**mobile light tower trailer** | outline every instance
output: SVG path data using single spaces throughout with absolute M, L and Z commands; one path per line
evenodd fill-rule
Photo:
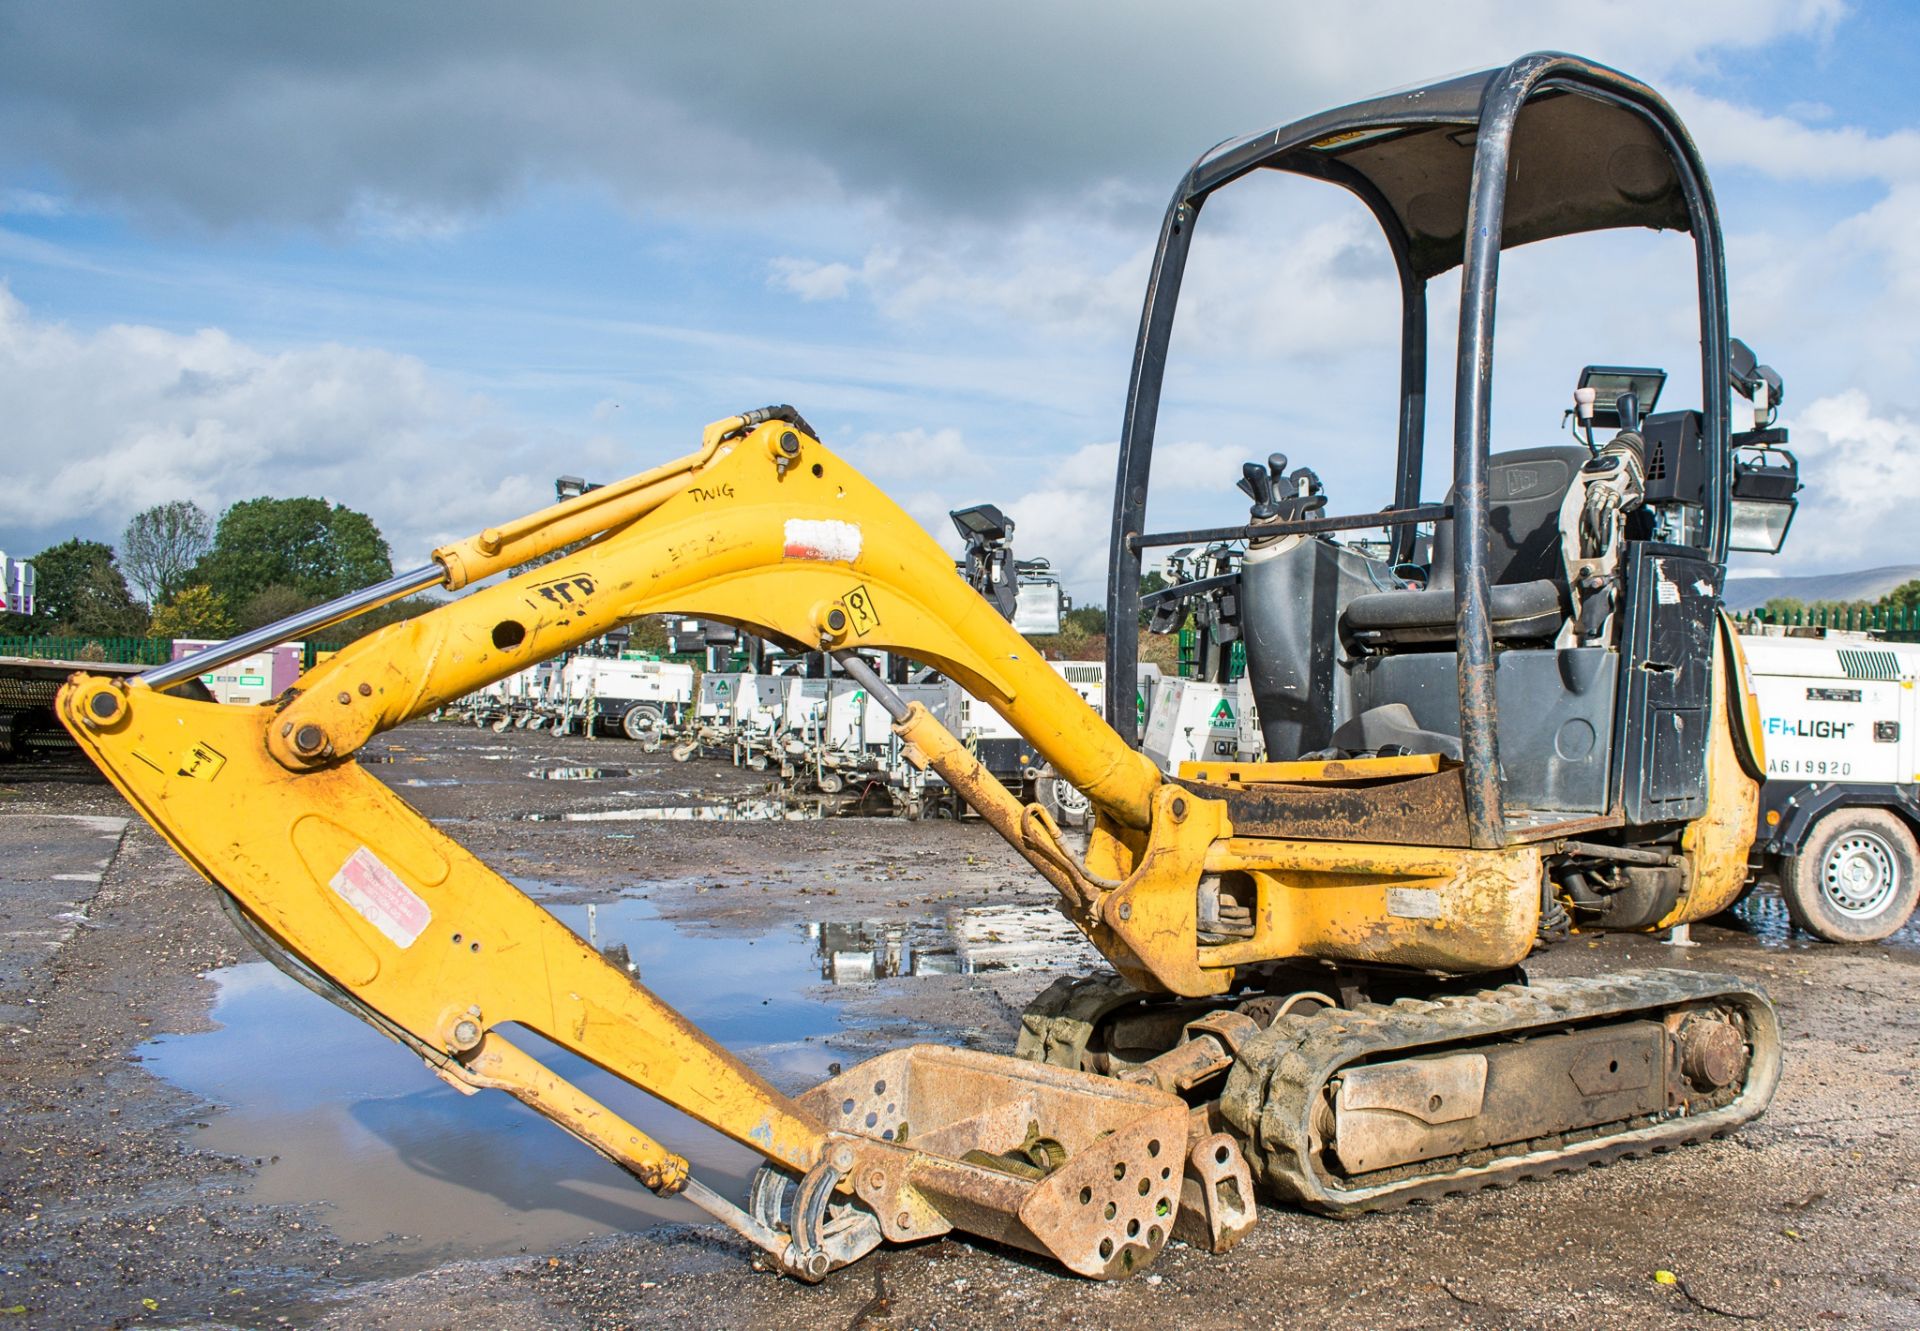
M 1907 924 L 1920 894 L 1920 850 L 1915 849 L 1920 813 L 1920 644 L 1891 643 L 1852 633 L 1815 637 L 1743 634 L 1741 640 L 1764 722 L 1766 772 L 1752 862 L 1755 878 L 1775 881 L 1796 926 L 1833 942 L 1872 942 L 1886 937 Z

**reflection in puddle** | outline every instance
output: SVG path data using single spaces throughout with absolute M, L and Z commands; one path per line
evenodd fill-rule
M 887 978 L 1035 969 L 1082 970 L 1105 964 L 1083 934 L 1050 906 L 995 906 L 951 910 L 943 922 L 919 921 L 900 923 L 817 923 L 806 926 L 815 941 L 821 977 L 833 984 L 863 983 Z
M 529 779 L 550 780 L 598 780 L 624 778 L 632 775 L 631 769 L 620 767 L 572 766 L 557 766 L 545 768 L 537 768 L 528 772 Z
M 827 801 L 755 797 L 698 805 L 644 806 L 615 809 L 533 813 L 525 816 L 528 821 L 610 822 L 633 821 L 799 821 L 827 817 Z
M 1810 934 L 1795 929 L 1783 900 L 1775 889 L 1769 885 L 1757 888 L 1718 922 L 1740 929 L 1755 941 L 1766 947 L 1791 950 L 1816 950 L 1844 946 L 1827 943 Z M 1920 914 L 1916 916 L 1882 942 L 1867 946 L 1900 948 L 1920 945 Z
M 596 1153 L 502 1093 L 464 1096 L 425 1073 L 417 1057 L 289 981 L 263 961 L 215 972 L 220 991 L 212 1014 L 219 1030 L 152 1041 L 143 1050 L 151 1069 L 196 1095 L 233 1108 L 212 1118 L 198 1145 L 269 1162 L 259 1169 L 254 1194 L 265 1203 L 324 1203 L 329 1226 L 347 1241 L 378 1245 L 368 1258 L 375 1274 L 417 1270 L 446 1259 L 501 1256 L 667 1221 L 700 1222 L 701 1214 L 682 1202 L 658 1199 Z M 586 906 L 551 906 L 556 915 L 786 1092 L 802 1090 L 826 1076 L 829 1052 L 820 1041 L 840 1029 L 836 1006 L 805 994 L 819 982 L 812 943 L 797 926 L 752 938 L 675 930 L 641 900 L 622 899 Z M 694 1162 L 702 1181 L 737 1199 L 759 1157 L 522 1029 L 515 1040 L 581 1088 Z

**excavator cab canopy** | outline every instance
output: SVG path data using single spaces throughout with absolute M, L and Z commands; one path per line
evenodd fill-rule
M 1577 56 L 1538 52 L 1499 68 L 1380 96 L 1209 150 L 1193 165 L 1175 193 L 1162 228 L 1139 330 L 1119 457 L 1109 582 L 1109 622 L 1124 625 L 1137 617 L 1143 556 L 1151 549 L 1213 541 L 1386 528 L 1394 568 L 1413 559 L 1420 524 L 1436 524 L 1425 615 L 1450 592 L 1446 626 L 1421 624 L 1425 643 L 1457 640 L 1458 744 L 1474 846 L 1505 844 L 1493 670 L 1502 617 L 1522 626 L 1577 617 L 1562 576 L 1557 604 L 1545 605 L 1542 572 L 1517 573 L 1544 552 L 1518 552 L 1504 529 L 1516 510 L 1490 511 L 1548 475 L 1578 475 L 1586 449 L 1536 448 L 1489 457 L 1496 278 L 1502 249 L 1578 233 L 1639 227 L 1690 232 L 1694 245 L 1704 400 L 1684 423 L 1688 489 L 1656 532 L 1636 530 L 1642 546 L 1666 548 L 1706 566 L 1716 607 L 1729 536 L 1730 356 L 1721 230 L 1703 164 L 1679 117 L 1657 93 L 1635 79 Z M 1149 533 L 1144 524 L 1156 415 L 1184 264 L 1202 208 L 1213 193 L 1257 171 L 1280 171 L 1330 182 L 1355 194 L 1381 225 L 1398 272 L 1402 304 L 1397 466 L 1390 509 L 1346 516 L 1303 504 L 1264 526 Z M 1421 500 L 1428 368 L 1427 281 L 1462 267 L 1451 474 L 1443 503 Z M 1129 633 L 1108 636 L 1108 678 L 1129 679 L 1137 672 L 1137 644 Z M 1127 689 L 1109 690 L 1107 720 L 1125 736 L 1138 738 Z M 1557 548 L 1550 502 L 1542 504 L 1542 541 Z
M 1361 194 L 1390 233 L 1403 237 L 1412 273 L 1424 282 L 1463 263 L 1466 220 L 1484 101 L 1489 89 L 1521 64 L 1554 57 L 1533 56 L 1505 70 L 1485 71 L 1351 105 L 1212 150 L 1195 165 L 1183 194 L 1190 204 L 1255 169 L 1273 169 L 1333 180 Z M 1680 172 L 1658 123 L 1625 100 L 1549 75 L 1525 102 L 1525 113 L 1513 122 L 1501 237 L 1501 248 L 1587 231 L 1632 226 L 1688 231 L 1693 224 Z

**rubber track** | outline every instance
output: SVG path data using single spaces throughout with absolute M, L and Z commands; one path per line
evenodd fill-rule
M 1257 1179 L 1279 1198 L 1325 1214 L 1350 1216 L 1643 1155 L 1722 1134 L 1764 1112 L 1779 1078 L 1780 1048 L 1777 1018 L 1763 991 L 1736 976 L 1673 970 L 1622 971 L 1602 978 L 1551 980 L 1441 998 L 1404 1000 L 1283 1018 L 1242 1047 L 1222 1097 L 1220 1110 L 1243 1144 Z M 1476 1165 L 1444 1160 L 1429 1163 L 1447 1172 L 1346 1188 L 1314 1164 L 1309 1128 L 1329 1078 L 1346 1066 L 1383 1055 L 1414 1054 L 1426 1046 L 1484 1042 L 1533 1030 L 1659 1013 L 1662 1009 L 1705 1001 L 1725 1002 L 1744 1011 L 1753 1053 L 1746 1082 L 1732 1102 L 1696 1115 L 1668 1119 L 1564 1145 L 1553 1140 L 1516 1143 L 1507 1155 Z
M 1083 977 L 1060 977 L 1034 998 L 1024 1012 L 1015 1055 L 1030 1061 L 1080 1070 L 1087 1044 L 1100 1021 L 1112 1011 L 1147 996 L 1113 972 L 1099 972 Z

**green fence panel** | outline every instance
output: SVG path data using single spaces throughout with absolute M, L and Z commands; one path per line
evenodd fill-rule
M 96 661 L 124 664 L 160 665 L 171 660 L 171 639 L 100 636 L 0 636 L 0 656 L 45 659 Z

